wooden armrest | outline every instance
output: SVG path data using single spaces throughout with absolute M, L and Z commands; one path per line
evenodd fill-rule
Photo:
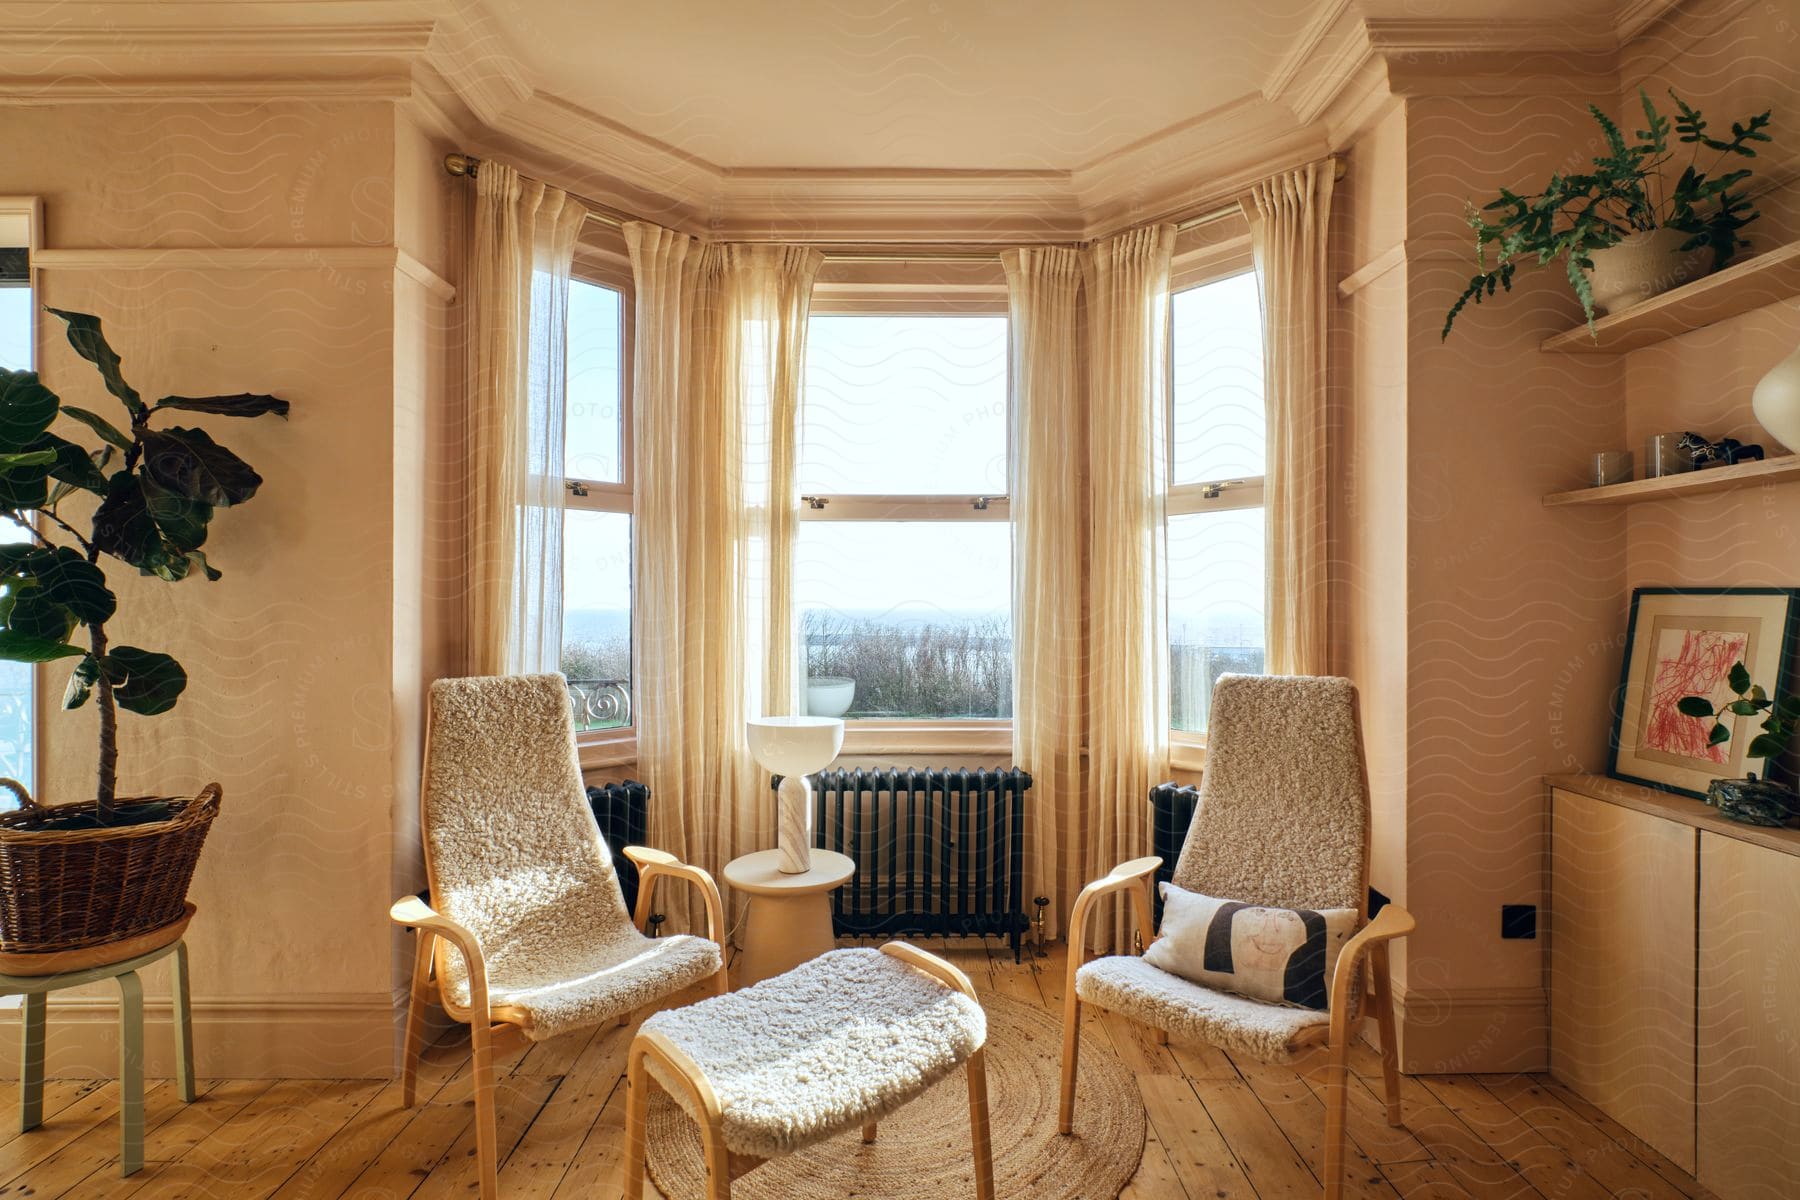
M 880 948 L 882 952 L 900 960 L 912 967 L 935 978 L 947 986 L 979 1002 L 979 998 L 966 973 L 944 959 L 905 942 L 891 941 L 883 944 Z
M 1085 957 L 1086 930 L 1090 913 L 1096 902 L 1108 894 L 1128 890 L 1146 943 L 1154 934 L 1153 910 L 1150 900 L 1149 882 L 1164 860 L 1157 856 L 1146 856 L 1117 866 L 1105 876 L 1086 885 L 1079 894 L 1072 909 L 1066 934 L 1068 949 L 1068 995 L 1074 995 L 1074 978 Z
M 432 909 L 419 895 L 408 895 L 395 901 L 390 910 L 390 917 L 396 924 L 418 930 L 422 936 L 433 935 L 443 938 L 457 948 L 463 958 L 468 974 L 472 1001 L 484 1021 L 487 1008 L 487 982 L 484 957 L 479 939 L 473 931 Z
M 650 912 L 650 902 L 655 881 L 664 875 L 688 882 L 699 889 L 706 912 L 707 937 L 719 944 L 723 953 L 726 928 L 724 923 L 722 899 L 716 883 L 710 873 L 699 867 L 684 863 L 671 854 L 648 847 L 628 846 L 622 852 L 640 869 L 637 905 L 634 921 L 642 932 Z
M 1348 1002 L 1351 987 L 1364 954 L 1371 948 L 1408 935 L 1416 929 L 1416 920 L 1400 905 L 1390 902 L 1343 946 L 1336 961 L 1331 988 L 1330 1009 L 1334 1014 L 1343 1011 Z

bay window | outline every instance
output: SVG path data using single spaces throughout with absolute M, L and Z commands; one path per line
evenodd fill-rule
M 1266 443 L 1263 346 L 1257 279 L 1247 270 L 1176 292 L 1171 297 L 1170 358 L 1170 486 L 1167 509 L 1168 619 L 1171 666 L 1171 726 L 1178 733 L 1204 732 L 1213 682 L 1223 673 L 1260 673 L 1264 670 L 1265 544 L 1263 501 Z
M 622 290 L 576 277 L 570 284 L 567 341 L 566 477 L 568 490 L 564 520 L 564 603 L 561 665 L 576 703 L 577 728 L 584 732 L 624 729 L 632 724 L 632 491 L 627 414 L 626 325 L 628 304 Z
M 1010 719 L 1012 707 L 1011 535 L 1008 505 L 1008 328 L 1005 316 L 900 314 L 814 315 L 809 322 L 801 413 L 799 480 L 803 495 L 795 584 L 804 709 L 812 714 L 900 722 Z

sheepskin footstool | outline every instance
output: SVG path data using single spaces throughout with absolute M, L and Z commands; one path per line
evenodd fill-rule
M 909 1102 L 966 1063 L 978 1200 L 993 1200 L 984 1051 L 987 1022 L 968 978 L 950 963 L 902 942 L 879 948 L 835 950 L 741 991 L 653 1015 L 644 1022 L 628 1053 L 626 1200 L 642 1200 L 648 1083 L 654 1079 L 700 1127 L 707 1168 L 709 1200 L 728 1200 L 733 1180 L 771 1158 L 797 1151 L 860 1125 L 865 1143 L 875 1140 L 878 1120 Z

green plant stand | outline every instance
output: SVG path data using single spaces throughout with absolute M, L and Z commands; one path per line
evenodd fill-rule
M 48 994 L 105 979 L 114 979 L 120 988 L 120 1175 L 130 1176 L 143 1167 L 144 1109 L 144 1044 L 143 989 L 139 971 L 152 963 L 173 955 L 173 1016 L 179 1096 L 186 1103 L 195 1099 L 188 959 L 184 940 L 177 940 L 155 950 L 114 963 L 45 976 L 0 975 L 0 996 L 24 995 L 20 1073 L 20 1132 L 29 1131 L 41 1125 Z

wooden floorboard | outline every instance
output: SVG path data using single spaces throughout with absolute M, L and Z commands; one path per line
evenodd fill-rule
M 0 1132 L 0 1200 L 105 1197 L 259 1200 L 435 1200 L 476 1195 L 473 1113 L 466 1035 L 455 1029 L 425 1054 L 415 1108 L 400 1108 L 398 1081 L 203 1080 L 198 1101 L 182 1105 L 169 1082 L 155 1081 L 146 1093 L 146 1168 L 128 1180 L 117 1176 L 117 1085 L 106 1081 L 54 1081 L 46 1086 L 46 1124 L 30 1133 Z M 1709 1200 L 1708 1193 L 1677 1167 L 1582 1100 L 1542 1075 L 1412 1077 L 1403 1080 L 1404 1127 L 1387 1126 L 1378 1055 L 1359 1046 L 1350 1059 L 1346 1200 L 1601 1200 L 1619 1195 L 1654 1200 Z M 1128 1019 L 1089 1010 L 1083 1013 L 1084 1034 L 1115 1053 L 1136 1078 L 1148 1117 L 1144 1162 L 1120 1200 L 1296 1200 L 1318 1196 L 1323 1154 L 1323 1075 L 1319 1061 L 1273 1066 L 1179 1039 L 1166 1047 Z M 622 1188 L 625 1053 L 636 1022 L 558 1038 L 505 1055 L 498 1090 L 502 1196 L 507 1200 L 611 1200 Z M 1067 964 L 1059 948 L 1016 964 L 1003 940 L 923 942 L 962 968 L 982 995 L 1002 995 L 1062 1014 Z

